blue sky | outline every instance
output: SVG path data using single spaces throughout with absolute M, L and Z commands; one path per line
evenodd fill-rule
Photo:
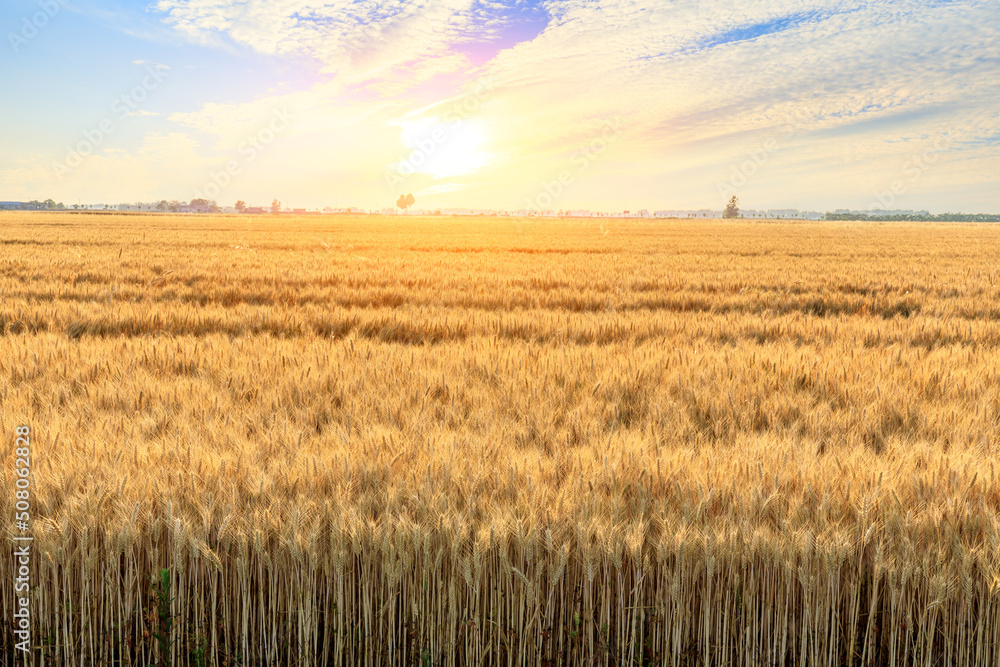
M 5 130 L 0 152 L 0 200 L 53 197 L 66 203 L 188 199 L 203 194 L 224 203 L 281 201 L 310 208 L 330 205 L 391 206 L 401 190 L 414 193 L 420 206 L 595 208 L 604 210 L 718 207 L 733 193 L 746 207 L 865 208 L 890 200 L 893 208 L 1000 212 L 1000 2 L 870 2 L 787 0 L 741 3 L 647 0 L 550 0 L 542 2 L 351 0 L 67 0 L 9 0 L 0 6 L 0 84 L 6 92 L 0 113 Z

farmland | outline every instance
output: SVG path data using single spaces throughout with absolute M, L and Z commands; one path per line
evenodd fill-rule
M 168 570 L 171 664 L 251 665 L 932 664 L 995 665 L 1000 658 L 1000 494 L 996 476 L 1000 421 L 1000 226 L 967 224 L 478 218 L 397 216 L 267 217 L 0 213 L 0 431 L 6 436 L 0 509 L 13 545 L 15 428 L 32 429 L 32 641 L 37 658 L 86 665 L 164 665 L 155 580 Z M 9 547 L 0 552 L 4 658 L 13 661 L 14 558 Z

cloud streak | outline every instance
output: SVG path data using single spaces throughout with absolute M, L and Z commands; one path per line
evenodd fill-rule
M 309 84 L 290 89 L 278 81 L 243 100 L 225 99 L 206 89 L 199 103 L 145 118 L 151 136 L 184 136 L 189 158 L 204 164 L 228 154 L 276 108 L 290 108 L 298 119 L 254 177 L 319 206 L 331 192 L 362 205 L 377 206 L 387 198 L 382 175 L 442 125 L 449 104 L 470 97 L 478 82 L 488 78 L 494 89 L 465 121 L 462 136 L 475 137 L 464 157 L 460 140 L 449 146 L 449 166 L 476 164 L 474 172 L 459 174 L 440 166 L 407 180 L 423 190 L 428 205 L 516 207 L 552 177 L 613 118 L 622 126 L 614 147 L 559 195 L 567 208 L 720 207 L 716 187 L 757 147 L 778 136 L 781 144 L 740 191 L 747 205 L 762 208 L 796 204 L 801 208 L 864 207 L 877 187 L 929 139 L 949 131 L 949 147 L 899 203 L 914 208 L 957 209 L 966 201 L 991 202 L 1000 210 L 1000 194 L 982 195 L 983 188 L 995 186 L 1000 169 L 996 148 L 1000 125 L 995 99 L 1000 99 L 1000 25 L 995 21 L 1000 0 L 913 1 L 775 0 L 735 5 L 717 0 L 424 0 L 157 0 L 145 18 L 186 38 L 177 48 L 217 48 L 231 58 L 243 53 L 312 68 Z M 116 157 L 123 166 L 140 156 L 156 161 L 139 136 Z M 175 173 L 175 165 L 150 163 L 145 171 Z M 32 168 L 20 165 L 6 173 L 30 174 Z

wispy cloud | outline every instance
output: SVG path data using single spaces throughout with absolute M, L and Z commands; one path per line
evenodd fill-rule
M 160 63 L 148 60 L 137 59 L 139 60 L 133 60 L 132 64 L 144 66 L 149 66 L 155 69 L 162 70 L 168 70 L 172 69 L 170 66 Z
M 785 0 L 737 4 L 711 0 L 381 0 L 156 0 L 140 18 L 101 18 L 130 34 L 180 35 L 190 44 L 223 50 L 228 63 L 252 55 L 256 62 L 289 62 L 310 72 L 291 86 L 276 80 L 260 82 L 249 72 L 236 100 L 208 88 L 194 102 L 149 112 L 141 128 L 156 136 L 183 136 L 196 168 L 226 156 L 278 108 L 289 108 L 298 118 L 271 153 L 253 166 L 280 189 L 316 188 L 315 204 L 331 190 L 357 192 L 357 203 L 375 205 L 386 195 L 381 176 L 387 166 L 400 163 L 422 139 L 414 133 L 440 130 L 450 105 L 467 98 L 480 80 L 489 79 L 495 90 L 478 102 L 462 128 L 475 140 L 475 156 L 450 155 L 449 165 L 476 164 L 466 175 L 418 173 L 406 182 L 440 205 L 514 205 L 551 178 L 613 118 L 623 127 L 612 149 L 578 177 L 560 200 L 567 206 L 703 206 L 717 203 L 715 187 L 747 153 L 774 136 L 782 141 L 741 193 L 760 207 L 787 204 L 790 191 L 801 207 L 866 205 L 874 188 L 929 139 L 949 131 L 950 143 L 940 160 L 906 196 L 918 207 L 950 206 L 998 179 L 999 93 L 1000 0 L 915 1 Z M 124 154 L 150 160 L 145 169 L 156 172 L 155 160 L 181 158 L 149 152 L 138 136 Z M 30 177 L 22 164 L 10 177 Z M 177 58 L 178 72 L 191 68 Z
M 439 0 L 423 3 L 394 0 L 375 2 L 296 0 L 160 0 L 154 6 L 167 23 L 192 38 L 205 40 L 219 35 L 263 53 L 305 55 L 318 61 L 323 72 L 338 74 L 352 81 L 364 81 L 415 63 L 445 71 L 460 71 L 467 61 L 453 57 L 452 46 L 469 39 L 476 16 L 474 0 Z

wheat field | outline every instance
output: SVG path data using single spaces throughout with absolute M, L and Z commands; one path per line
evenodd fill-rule
M 1000 664 L 1000 498 L 996 472 L 1000 424 L 1000 227 L 990 225 L 344 216 L 154 216 L 0 213 L 0 427 L 5 445 L 1 502 L 7 546 L 0 554 L 4 662 L 20 664 L 14 645 L 15 432 L 31 429 L 31 664 L 144 665 L 995 665 Z

